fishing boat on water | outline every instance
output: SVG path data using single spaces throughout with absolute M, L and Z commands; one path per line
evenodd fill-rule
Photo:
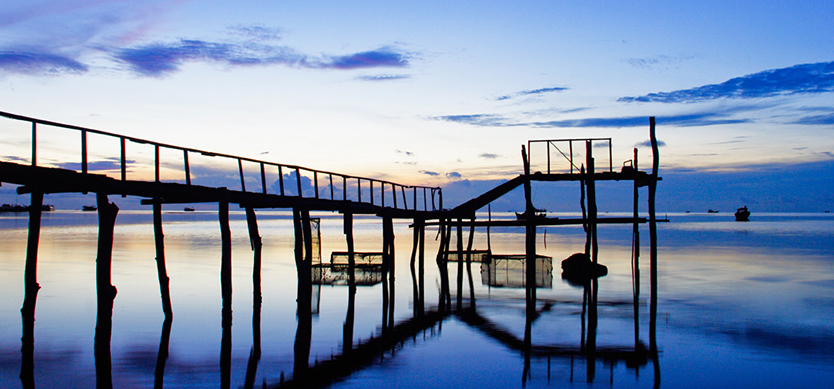
M 535 219 L 542 219 L 546 218 L 546 209 L 533 209 L 532 217 L 528 211 L 522 212 L 524 213 L 515 212 L 517 220 L 527 220 L 528 218 Z
M 750 212 L 746 206 L 737 209 L 735 213 L 735 217 L 736 221 L 749 221 Z

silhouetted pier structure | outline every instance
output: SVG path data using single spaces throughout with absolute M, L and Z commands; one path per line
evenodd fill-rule
M 31 155 L 27 163 L 0 162 L 0 182 L 19 185 L 18 194 L 31 193 L 29 236 L 24 276 L 23 336 L 21 380 L 27 388 L 31 378 L 35 303 L 39 287 L 37 280 L 37 254 L 44 193 L 96 193 L 99 222 L 99 237 L 96 271 L 98 303 L 95 356 L 99 387 L 111 387 L 109 347 L 115 289 L 110 280 L 113 233 L 118 207 L 109 201 L 109 195 L 142 197 L 141 203 L 153 207 L 157 267 L 163 310 L 165 314 L 156 377 L 161 388 L 172 315 L 165 260 L 161 213 L 162 204 L 217 203 L 221 235 L 221 272 L 223 327 L 221 354 L 221 387 L 230 387 L 231 335 L 231 234 L 229 226 L 229 204 L 236 204 L 245 209 L 253 255 L 254 302 L 253 332 L 255 340 L 245 387 L 252 387 L 260 351 L 260 284 L 261 242 L 255 210 L 265 208 L 292 208 L 298 281 L 298 330 L 296 334 L 294 376 L 285 385 L 323 384 L 366 365 L 378 356 L 456 312 L 461 320 L 502 341 L 508 347 L 525 351 L 525 379 L 531 356 L 588 356 L 590 364 L 597 355 L 595 344 L 597 279 L 588 280 L 583 291 L 583 342 L 581 347 L 536 348 L 530 343 L 530 327 L 536 316 L 536 285 L 541 285 L 537 272 L 536 227 L 552 225 L 582 225 L 587 233 L 585 253 L 595 264 L 598 260 L 597 226 L 601 224 L 634 224 L 633 276 L 639 285 L 639 223 L 650 224 L 650 273 L 651 280 L 649 348 L 643 346 L 638 333 L 639 287 L 634 292 L 635 337 L 633 349 L 598 349 L 600 357 L 630 361 L 653 357 L 658 382 L 656 331 L 657 301 L 657 265 L 655 197 L 659 163 L 654 118 L 650 118 L 650 137 L 653 153 L 653 172 L 638 171 L 636 148 L 633 159 L 619 171 L 614 171 L 610 138 L 537 140 L 521 147 L 524 173 L 471 200 L 450 209 L 444 209 L 441 188 L 408 185 L 170 145 L 139 138 L 0 112 L 0 116 L 31 124 Z M 525 339 L 510 339 L 487 324 L 477 312 L 471 268 L 475 227 L 525 227 L 525 254 L 509 256 L 533 265 L 524 267 L 527 315 Z M 349 301 L 342 352 L 314 368 L 309 366 L 313 306 L 312 287 L 316 282 L 314 256 L 321 255 L 311 211 L 337 211 L 343 214 L 347 251 L 339 254 L 348 260 L 330 263 L 345 275 Z M 357 280 L 357 254 L 353 242 L 353 215 L 374 215 L 382 218 L 382 237 L 381 264 L 373 263 L 373 272 L 379 272 L 383 296 L 382 335 L 354 348 L 352 317 Z M 413 318 L 398 324 L 394 322 L 394 243 L 393 222 L 395 218 L 412 219 L 414 239 L 410 264 L 414 297 Z M 531 183 L 569 181 L 580 182 L 582 218 L 561 219 L 535 216 L 538 210 L 532 204 Z M 76 131 L 81 135 L 77 169 L 57 168 L 38 163 L 38 126 Z M 634 216 L 615 218 L 598 217 L 594 183 L 600 181 L 625 181 L 633 183 Z M 238 166 L 240 188 L 202 186 L 192 182 L 190 157 L 196 155 L 234 161 Z M 425 227 L 437 224 L 441 238 L 436 258 L 440 274 L 439 299 L 436 309 L 426 309 L 424 291 Z M 476 220 L 476 212 L 521 185 L 525 189 L 524 217 L 514 220 Z M 116 139 L 119 145 L 119 173 L 112 177 L 91 168 L 87 144 L 90 135 Z M 152 179 L 137 173 L 137 178 L 129 175 L 126 143 L 130 142 L 154 148 Z M 182 153 L 181 178 L 164 180 L 170 174 L 170 164 L 162 161 L 160 151 Z M 531 173 L 531 146 L 546 144 L 546 169 Z M 596 169 L 593 154 L 596 142 L 608 142 L 608 168 Z M 457 304 L 453 310 L 448 265 L 453 254 L 457 259 Z M 638 188 L 648 187 L 649 218 L 638 216 Z M 570 163 L 567 171 L 554 169 L 551 158 L 553 148 Z M 577 168 L 573 148 L 575 143 L 584 144 L 585 160 Z M 469 279 L 469 307 L 463 307 L 464 265 Z M 248 177 L 261 184 L 257 191 L 247 191 Z M 267 175 L 278 174 L 277 187 L 268 185 Z M 463 228 L 469 226 L 468 246 L 464 249 Z M 456 228 L 457 248 L 451 249 L 452 228 Z M 332 374 L 323 380 L 316 371 L 330 369 Z M 567 143 L 567 154 L 557 145 Z M 585 314 L 588 305 L 587 332 Z

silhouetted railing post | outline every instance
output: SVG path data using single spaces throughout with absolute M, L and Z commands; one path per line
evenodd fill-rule
M 82 174 L 87 174 L 87 161 L 88 163 L 87 154 L 87 131 L 82 129 L 81 134 L 81 166 Z
M 462 310 L 462 300 L 463 278 L 463 271 L 464 259 L 462 229 L 462 219 L 458 218 L 456 225 L 457 237 L 456 241 L 457 253 L 457 276 L 456 274 L 457 284 L 456 308 L 458 311 Z
M 32 122 L 32 132 L 31 130 L 32 136 L 32 144 L 31 161 L 31 165 L 33 166 L 37 166 L 37 124 L 34 122 Z

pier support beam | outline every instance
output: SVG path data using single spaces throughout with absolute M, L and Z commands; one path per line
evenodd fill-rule
M 20 377 L 23 388 L 34 388 L 34 329 L 36 300 L 40 287 L 37 281 L 37 261 L 43 199 L 43 192 L 32 192 L 29 211 L 29 225 L 27 251 L 24 273 L 24 301 L 21 309 L 22 327 L 22 343 L 21 350 L 22 356 Z
M 222 330 L 220 364 L 221 388 L 226 389 L 231 387 L 231 368 L 232 336 L 231 330 L 232 324 L 232 283 L 231 232 L 229 222 L 229 202 L 224 200 L 219 202 L 219 209 L 218 214 L 221 233 L 221 271 L 222 317 Z
M 113 304 L 117 291 L 111 282 L 112 248 L 113 244 L 115 220 L 119 209 L 114 203 L 109 203 L 106 193 L 97 193 L 97 204 L 99 227 L 96 267 L 97 305 L 97 319 L 94 344 L 97 388 L 112 388 L 111 356 L 110 345 L 112 329 L 112 318 Z
M 170 280 L 167 273 L 164 250 L 164 237 L 162 225 L 161 210 L 161 203 L 160 199 L 155 199 L 153 206 L 153 211 L 154 231 L 156 255 L 156 261 L 163 311 L 165 315 L 166 319 L 172 318 L 172 311 L 169 286 Z
M 657 237 L 656 218 L 655 201 L 656 187 L 658 179 L 659 159 L 658 143 L 656 138 L 655 129 L 655 117 L 650 117 L 650 138 L 653 155 L 653 169 L 649 182 L 648 195 L 650 242 L 650 281 L 651 285 L 650 308 L 650 349 L 653 353 L 657 353 L 656 334 L 657 298 L 658 294 L 657 285 Z
M 246 207 L 247 224 L 250 238 L 251 247 L 254 253 L 253 264 L 253 309 L 252 324 L 253 344 L 248 362 L 244 388 L 253 388 L 258 364 L 261 354 L 261 310 L 262 302 L 261 279 L 262 240 L 258 230 L 256 215 L 252 207 Z
M 536 295 L 536 229 L 534 217 L 535 211 L 532 201 L 532 195 L 530 179 L 530 162 L 524 146 L 522 144 L 522 154 L 525 178 L 524 183 L 525 203 L 526 223 L 525 246 L 526 258 L 525 262 L 526 270 L 526 289 L 527 295 L 527 307 L 528 315 L 535 313 Z
M 297 312 L 298 323 L 294 346 L 294 356 L 293 379 L 302 382 L 306 379 L 310 352 L 310 345 L 312 333 L 312 282 L 311 273 L 312 251 L 312 229 L 309 211 L 301 208 L 293 208 L 293 217 L 295 236 L 295 257 L 298 277 Z
M 343 347 L 342 354 L 347 354 L 353 349 L 353 339 L 355 315 L 355 297 L 356 293 L 355 270 L 355 252 L 353 232 L 353 214 L 345 211 L 343 221 L 343 231 L 345 235 L 348 255 L 348 305 L 345 322 L 343 325 Z

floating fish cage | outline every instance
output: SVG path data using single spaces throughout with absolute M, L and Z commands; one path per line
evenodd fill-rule
M 525 254 L 512 254 L 506 255 L 488 254 L 481 265 L 481 272 L 482 284 L 494 287 L 521 288 L 526 287 L 526 278 L 527 260 Z M 535 259 L 535 268 L 536 270 L 535 281 L 537 288 L 552 288 L 552 257 L 537 255 Z
M 332 252 L 330 263 L 320 263 L 312 265 L 312 283 L 316 285 L 349 285 L 350 273 L 349 257 L 347 252 Z M 355 263 L 353 271 L 356 286 L 371 286 L 382 282 L 383 276 L 383 253 L 379 252 L 358 252 L 353 254 Z

